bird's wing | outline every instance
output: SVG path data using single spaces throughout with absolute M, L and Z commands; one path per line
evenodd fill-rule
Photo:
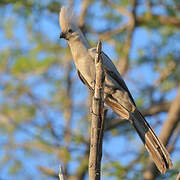
M 80 79 L 90 90 L 91 91 L 93 92 L 93 89 L 92 88 L 86 80 L 82 75 L 78 69 L 77 72 Z
M 103 51 L 102 53 L 103 62 L 104 68 L 106 73 L 110 76 L 118 83 L 121 88 L 122 88 L 128 93 L 129 97 L 134 105 L 136 106 L 133 98 L 130 92 L 125 83 L 120 74 L 111 60 Z M 92 58 L 95 59 L 96 52 L 96 48 L 91 48 L 90 50 L 89 48 L 89 52 Z

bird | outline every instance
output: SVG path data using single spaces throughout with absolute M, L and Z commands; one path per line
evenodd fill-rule
M 112 109 L 120 118 L 124 119 L 129 120 L 134 127 L 145 146 L 156 166 L 160 172 L 164 174 L 167 170 L 172 168 L 173 166 L 170 156 L 168 152 L 165 147 L 161 141 L 157 136 L 152 128 L 138 109 L 132 96 L 129 90 L 120 74 L 110 58 L 102 51 L 101 56 L 102 58 L 103 68 L 105 72 L 104 89 L 104 99 L 105 105 Z M 62 6 L 59 15 L 59 24 L 61 29 L 60 38 L 64 38 L 67 42 L 70 48 L 71 52 L 79 78 L 88 88 L 92 93 L 94 92 L 95 74 L 95 64 L 96 48 L 90 47 L 86 38 L 78 26 L 77 19 L 74 12 L 70 7 L 66 6 Z

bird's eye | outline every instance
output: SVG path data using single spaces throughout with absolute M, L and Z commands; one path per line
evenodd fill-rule
M 72 29 L 69 29 L 68 32 L 71 33 L 73 32 Z

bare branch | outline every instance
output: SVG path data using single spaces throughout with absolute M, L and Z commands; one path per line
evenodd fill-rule
M 119 27 L 113 30 L 108 30 L 107 32 L 99 33 L 100 40 L 101 39 L 106 40 L 110 38 L 114 35 L 118 34 L 128 29 L 128 23 L 126 24 L 124 24 L 123 27 Z
M 130 11 L 128 10 L 123 6 L 117 5 L 118 4 L 111 2 L 113 1 L 107 0 L 106 3 L 111 7 L 114 9 L 116 9 L 120 12 L 119 13 L 127 17 L 129 21 L 131 21 L 132 15 Z
M 123 125 L 127 123 L 128 123 L 130 122 L 124 119 L 120 119 L 119 117 L 117 118 L 113 118 L 109 117 L 105 119 L 104 129 L 106 130 L 110 130 L 117 127 L 118 126 Z
M 170 107 L 168 114 L 168 116 L 164 124 L 163 125 L 160 135 L 160 139 L 162 140 L 163 144 L 167 145 L 171 136 L 172 136 L 172 134 L 176 127 L 178 122 L 179 122 L 180 118 L 180 85 L 179 87 L 177 97 L 175 98 Z
M 116 4 L 109 1 L 107 1 L 107 4 L 112 7 L 117 9 L 119 12 L 119 13 L 124 15 L 128 18 L 128 22 L 127 25 L 124 26 L 125 28 L 118 28 L 116 31 L 112 32 L 114 31 L 109 32 L 110 35 L 115 33 L 119 31 L 120 32 L 124 30 L 126 28 L 129 32 L 127 33 L 129 33 L 123 47 L 122 53 L 123 52 L 121 59 L 121 61 L 119 61 L 118 68 L 121 74 L 123 75 L 127 72 L 129 65 L 129 54 L 131 47 L 131 43 L 133 34 L 136 24 L 136 8 L 137 4 L 136 0 L 132 0 L 132 12 L 128 10 L 122 6 L 116 5 Z M 108 35 L 106 32 L 106 36 Z
M 136 8 L 137 4 L 136 0 L 132 0 L 132 5 L 133 11 L 132 9 L 131 15 L 129 19 L 129 33 L 123 47 L 122 53 L 123 51 L 123 56 L 121 57 L 121 61 L 119 61 L 119 65 L 118 66 L 121 74 L 124 75 L 127 71 L 129 67 L 129 53 L 131 48 L 131 44 L 133 35 L 136 25 Z
M 62 166 L 60 164 L 59 169 L 59 180 L 65 180 L 65 179 Z
M 97 53 L 95 58 L 96 78 L 95 87 L 92 105 L 92 111 L 91 130 L 90 148 L 89 165 L 89 179 L 92 180 L 100 180 L 101 158 L 102 156 L 102 144 L 104 124 L 103 120 L 104 118 L 104 104 L 103 95 L 104 87 L 103 89 L 104 83 L 104 72 L 102 63 L 101 52 L 101 42 L 98 42 L 97 47 Z
M 160 77 L 155 83 L 156 86 L 160 86 L 158 85 L 169 76 L 174 70 L 176 66 L 176 64 L 173 60 L 171 61 L 170 61 L 165 69 L 161 70 L 160 75 Z
M 175 145 L 180 136 L 180 122 L 177 126 L 177 127 L 174 132 L 173 135 L 171 142 L 172 143 L 168 145 L 168 151 L 171 152 L 175 149 Z
M 161 24 L 163 25 L 172 26 L 176 28 L 180 28 L 180 19 L 176 18 L 177 17 L 172 17 L 157 15 L 153 14 L 153 15 L 150 16 L 152 17 L 137 17 L 136 21 L 138 26 L 146 25 L 152 21 L 150 20 L 155 20 Z
M 167 112 L 169 110 L 171 103 L 172 102 L 161 102 L 157 104 L 154 104 L 150 107 L 146 109 L 142 110 L 141 111 L 144 116 L 150 116 L 155 115 L 161 112 Z

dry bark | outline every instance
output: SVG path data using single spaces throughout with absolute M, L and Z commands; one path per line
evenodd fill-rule
M 89 164 L 89 179 L 92 180 L 100 180 L 101 159 L 102 155 L 102 149 L 103 129 L 103 120 L 104 116 L 103 103 L 103 89 L 104 73 L 102 63 L 102 58 L 100 57 L 101 51 L 101 42 L 99 42 L 97 46 L 97 55 L 95 59 L 96 77 L 95 88 L 92 105 L 92 110 L 91 129 L 90 149 Z

